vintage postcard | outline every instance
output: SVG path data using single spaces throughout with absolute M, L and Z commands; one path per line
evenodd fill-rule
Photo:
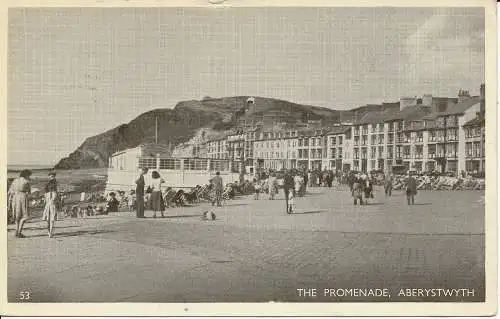
M 376 1 L 371 6 L 365 1 L 201 1 L 17 1 L 8 1 L 2 8 L 2 122 L 2 198 L 3 206 L 0 309 L 2 315 L 175 315 L 180 316 L 233 315 L 315 316 L 322 315 L 490 315 L 497 312 L 497 93 L 496 10 L 495 1 Z

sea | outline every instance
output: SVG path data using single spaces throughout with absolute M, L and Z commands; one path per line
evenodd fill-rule
M 8 164 L 7 167 L 7 171 L 13 172 L 17 172 L 23 170 L 23 169 L 36 170 L 49 170 L 53 168 L 53 166 L 49 165 L 32 165 L 34 164 L 26 165 L 14 165 Z

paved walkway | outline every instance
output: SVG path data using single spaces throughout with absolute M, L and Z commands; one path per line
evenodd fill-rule
M 191 207 L 169 209 L 165 219 L 135 219 L 131 213 L 121 212 L 113 215 L 58 221 L 56 238 L 48 239 L 42 221 L 27 224 L 26 239 L 15 239 L 11 230 L 8 235 L 8 294 L 11 301 L 18 300 L 20 291 L 29 291 L 33 301 L 46 302 L 106 301 L 149 302 L 256 301 L 320 301 L 331 300 L 354 301 L 390 301 L 381 297 L 331 297 L 303 298 L 298 295 L 297 288 L 367 288 L 390 288 L 392 300 L 409 300 L 397 295 L 400 288 L 463 288 L 475 290 L 475 296 L 439 298 L 414 297 L 410 300 L 482 300 L 484 295 L 484 205 L 479 192 L 419 192 L 416 206 L 407 206 L 402 192 L 386 199 L 379 190 L 369 206 L 354 206 L 347 192 L 322 188 L 314 190 L 304 198 L 296 198 L 297 213 L 290 216 L 285 214 L 282 194 L 274 201 L 263 199 L 256 201 L 249 197 L 228 201 L 224 207 L 214 209 L 206 203 Z M 201 213 L 212 209 L 218 217 L 216 221 L 201 221 Z

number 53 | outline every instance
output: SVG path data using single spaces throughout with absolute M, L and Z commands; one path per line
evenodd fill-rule
M 29 291 L 21 291 L 19 295 L 20 296 L 20 300 L 30 300 L 31 296 Z

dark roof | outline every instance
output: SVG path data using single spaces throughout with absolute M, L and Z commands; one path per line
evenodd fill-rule
M 383 122 L 388 118 L 392 117 L 395 113 L 399 112 L 399 109 L 392 108 L 388 108 L 382 111 L 374 111 L 365 113 L 362 118 L 357 121 L 354 122 L 354 126 L 355 125 L 374 124 Z
M 483 126 L 485 125 L 485 121 L 484 117 L 477 117 L 467 122 L 463 125 L 463 127 L 470 126 Z
M 326 135 L 342 134 L 349 130 L 350 128 L 350 126 L 337 126 L 339 127 L 334 127 L 331 129 L 325 132 Z
M 480 97 L 476 96 L 474 96 L 461 103 L 459 103 L 450 107 L 449 108 L 449 109 L 444 112 L 441 112 L 435 113 L 435 116 L 443 116 L 448 115 L 463 114 L 466 110 L 475 105 L 480 103 Z
M 385 121 L 389 121 L 402 120 L 409 121 L 420 120 L 427 115 L 431 113 L 432 109 L 430 106 L 414 105 L 416 106 L 409 106 L 404 108 L 404 109 L 385 119 Z

